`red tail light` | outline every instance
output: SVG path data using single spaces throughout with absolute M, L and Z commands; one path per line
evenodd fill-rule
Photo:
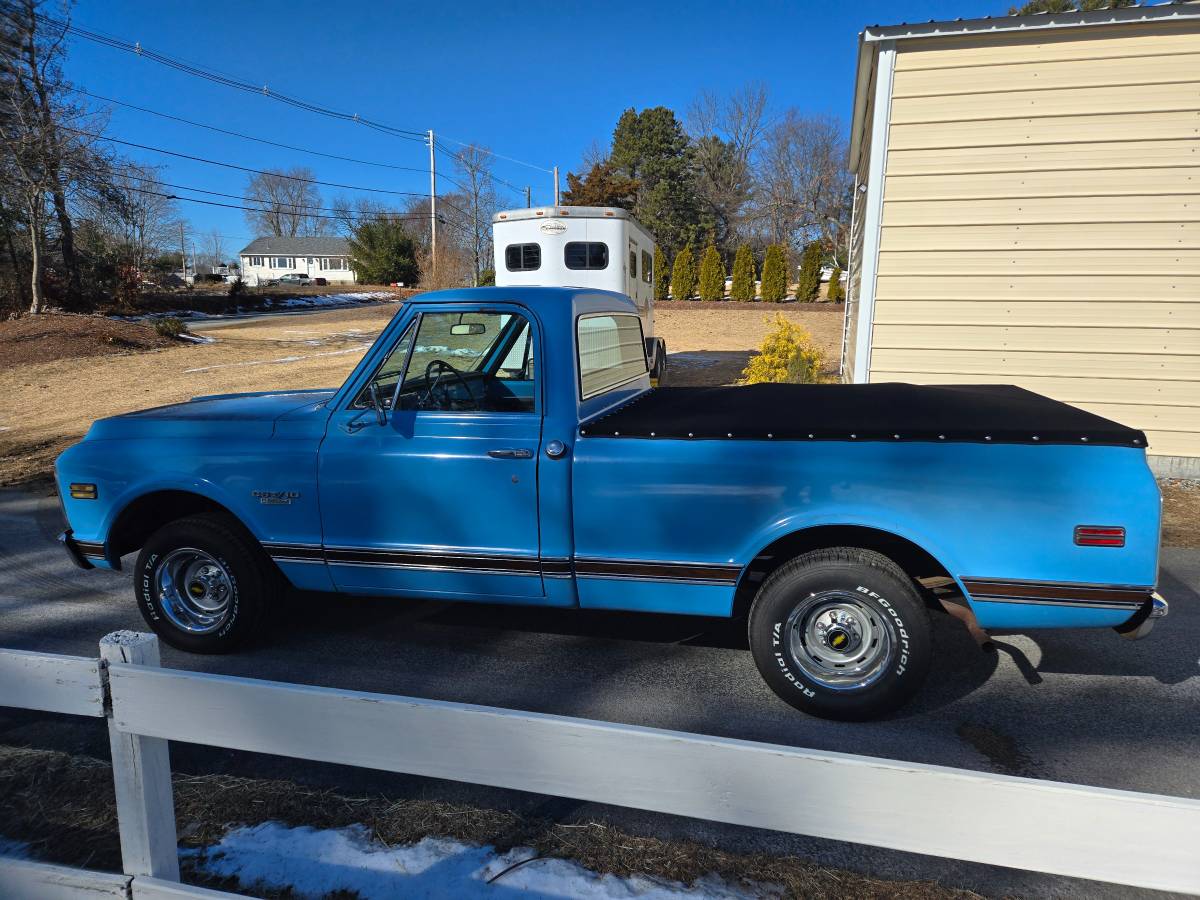
M 1074 528 L 1074 541 L 1077 546 L 1123 547 L 1125 543 L 1125 527 L 1113 526 L 1081 526 Z

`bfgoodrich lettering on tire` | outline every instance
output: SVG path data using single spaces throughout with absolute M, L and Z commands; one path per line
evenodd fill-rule
M 178 520 L 165 526 L 150 537 L 137 558 L 134 584 L 139 607 L 145 621 L 165 642 L 177 648 L 198 653 L 219 653 L 228 651 L 256 634 L 278 589 L 278 580 L 260 549 L 235 522 L 224 517 L 207 515 Z
M 753 603 L 748 624 L 750 646 L 759 672 L 777 695 L 800 710 L 828 719 L 863 720 L 884 715 L 901 707 L 920 687 L 930 666 L 931 640 L 928 614 L 909 578 L 893 561 L 876 552 L 855 548 L 834 548 L 809 552 L 783 565 L 764 582 Z

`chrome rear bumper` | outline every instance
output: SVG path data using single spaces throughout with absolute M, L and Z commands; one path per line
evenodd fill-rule
M 1138 640 L 1147 636 L 1153 629 L 1158 620 L 1167 617 L 1169 610 L 1168 602 L 1154 591 L 1131 618 L 1125 624 L 1113 628 L 1121 637 L 1131 640 Z

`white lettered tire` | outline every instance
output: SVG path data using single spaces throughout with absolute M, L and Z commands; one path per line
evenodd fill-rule
M 803 554 L 780 567 L 762 584 L 751 609 L 748 626 L 750 647 L 761 676 L 780 698 L 798 709 L 823 718 L 843 720 L 868 720 L 896 711 L 916 693 L 928 672 L 932 651 L 929 615 L 910 579 L 892 560 L 874 551 L 843 547 L 818 550 Z
M 279 591 L 279 579 L 259 546 L 235 521 L 221 515 L 200 515 L 171 522 L 152 534 L 138 555 L 133 586 L 144 621 L 167 643 L 176 648 L 196 653 L 225 653 L 258 636 Z

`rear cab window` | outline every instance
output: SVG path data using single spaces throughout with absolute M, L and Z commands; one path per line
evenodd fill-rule
M 580 400 L 587 400 L 628 383 L 646 374 L 647 369 L 641 322 L 639 316 L 626 314 L 599 314 L 580 317 L 577 324 L 577 347 L 580 382 Z

